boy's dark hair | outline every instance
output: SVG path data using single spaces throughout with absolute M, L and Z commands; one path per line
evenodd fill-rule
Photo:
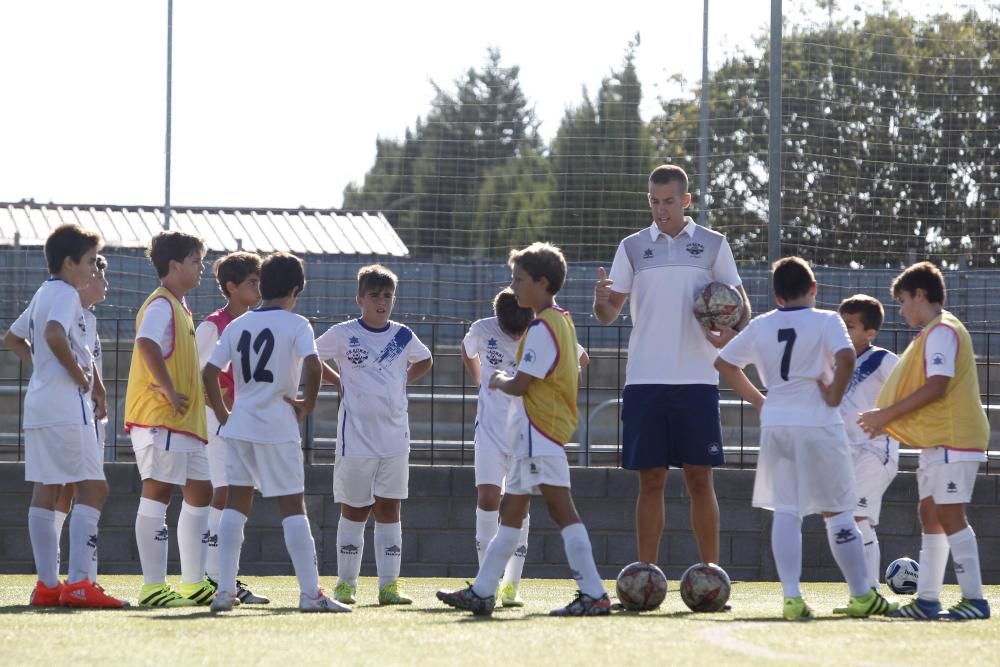
M 943 274 L 935 265 L 927 261 L 923 261 L 911 265 L 896 277 L 891 284 L 891 292 L 894 298 L 898 299 L 901 291 L 905 291 L 912 295 L 916 295 L 916 290 L 921 288 L 925 291 L 927 300 L 931 303 L 944 305 L 946 296 L 946 288 Z
M 69 257 L 74 263 L 79 263 L 84 255 L 96 246 L 99 250 L 103 245 L 101 238 L 97 233 L 89 231 L 76 224 L 63 224 L 54 229 L 47 238 L 44 245 L 44 252 L 49 273 L 54 275 L 62 271 L 64 260 Z
M 106 258 L 102 255 L 98 254 L 96 260 L 96 268 L 99 270 L 106 270 L 107 266 L 107 262 Z
M 681 194 L 688 193 L 689 181 L 687 174 L 681 167 L 674 165 L 667 164 L 656 167 L 651 173 L 648 180 L 650 191 L 653 184 L 660 185 L 675 182 L 679 184 L 682 190 Z
M 374 264 L 360 268 L 357 274 L 358 286 L 358 296 L 362 296 L 369 290 L 381 290 L 385 288 L 390 288 L 395 292 L 398 282 L 398 278 L 391 270 L 379 264 Z
M 795 256 L 778 259 L 772 266 L 773 280 L 773 290 L 776 296 L 784 301 L 794 300 L 806 295 L 815 283 L 815 277 L 808 263 L 802 258 Z
M 266 257 L 260 265 L 260 283 L 261 295 L 264 300 L 280 298 L 300 294 L 304 288 L 305 284 L 304 264 L 301 259 L 292 254 L 284 252 L 274 252 Z
M 838 313 L 843 314 L 860 314 L 860 320 L 865 329 L 878 331 L 881 327 L 884 319 L 884 310 L 882 304 L 875 298 L 871 296 L 862 294 L 856 294 L 844 300 L 838 307 Z
M 499 292 L 494 299 L 493 304 L 494 313 L 502 330 L 509 335 L 522 335 L 534 317 L 533 312 L 530 308 L 520 307 L 512 289 L 508 287 Z
M 213 265 L 213 272 L 216 278 L 221 292 L 228 299 L 230 295 L 225 283 L 232 282 L 238 286 L 252 274 L 260 274 L 261 268 L 261 258 L 256 254 L 243 251 L 236 251 L 217 259 Z
M 549 243 L 541 242 L 536 242 L 523 249 L 519 250 L 511 250 L 508 261 L 508 266 L 512 269 L 516 266 L 528 273 L 533 280 L 537 281 L 544 277 L 548 280 L 547 292 L 554 295 L 559 292 L 564 282 L 568 270 L 566 260 L 559 248 Z
M 205 249 L 204 241 L 200 238 L 180 231 L 164 231 L 157 234 L 151 239 L 149 247 L 146 252 L 157 272 L 159 279 L 168 276 L 170 261 L 184 262 L 190 255 L 196 252 L 204 255 Z

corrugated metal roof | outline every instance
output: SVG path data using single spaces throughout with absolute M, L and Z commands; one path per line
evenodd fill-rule
M 174 207 L 171 216 L 172 228 L 196 235 L 204 239 L 209 250 L 215 252 L 230 252 L 239 249 L 261 253 L 283 250 L 299 254 L 374 254 L 394 256 L 408 256 L 408 249 L 382 213 L 348 212 L 332 209 L 270 209 Z M 17 203 L 0 202 L 0 245 L 41 246 L 52 229 L 64 223 L 76 223 L 101 235 L 107 247 L 145 248 L 152 236 L 162 230 L 163 217 L 161 208 L 143 206 L 36 204 L 30 200 Z

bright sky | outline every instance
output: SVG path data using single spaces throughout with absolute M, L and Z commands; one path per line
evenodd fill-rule
M 545 139 L 553 137 L 565 109 L 580 104 L 584 85 L 593 96 L 603 77 L 620 64 L 632 35 L 642 33 L 636 61 L 645 96 L 643 115 L 647 120 L 658 111 L 657 97 L 674 95 L 668 77 L 681 72 L 693 86 L 701 74 L 702 2 L 667 2 L 659 12 L 650 0 L 620 0 L 602 5 L 518 0 L 495 3 L 449 0 L 376 2 L 308 0 L 174 0 L 172 202 L 176 206 L 337 207 L 346 183 L 360 181 L 373 163 L 376 137 L 399 137 L 429 111 L 433 80 L 449 91 L 467 69 L 484 65 L 488 46 L 500 47 L 505 65 L 520 65 L 523 90 L 535 104 Z M 164 198 L 166 0 L 33 0 L 0 3 L 0 202 L 30 197 L 39 202 L 161 205 Z M 710 59 L 716 63 L 738 46 L 752 50 L 752 37 L 767 31 L 770 0 L 710 0 Z

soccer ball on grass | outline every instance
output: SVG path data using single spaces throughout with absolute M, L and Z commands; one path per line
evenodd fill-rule
M 635 611 L 648 611 L 658 608 L 663 601 L 667 591 L 667 580 L 663 572 L 654 564 L 639 561 L 631 563 L 621 570 L 617 578 L 616 586 L 617 596 L 622 605 L 626 610 Z
M 716 564 L 710 563 L 697 563 L 686 570 L 681 579 L 680 586 L 680 592 L 682 600 L 694 612 L 715 612 L 723 610 L 730 596 L 731 588 L 731 582 L 726 572 Z
M 919 566 L 916 561 L 908 557 L 901 557 L 891 562 L 885 571 L 884 580 L 888 587 L 896 594 L 912 594 L 916 593 L 919 573 Z

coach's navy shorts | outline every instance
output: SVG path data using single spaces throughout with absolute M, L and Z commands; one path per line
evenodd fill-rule
M 647 385 L 627 385 L 623 392 L 623 405 L 621 417 L 623 424 L 623 443 L 622 468 L 636 470 L 664 467 L 681 467 L 685 464 L 718 466 L 724 463 L 719 408 L 718 386 L 702 384 L 674 385 Z

